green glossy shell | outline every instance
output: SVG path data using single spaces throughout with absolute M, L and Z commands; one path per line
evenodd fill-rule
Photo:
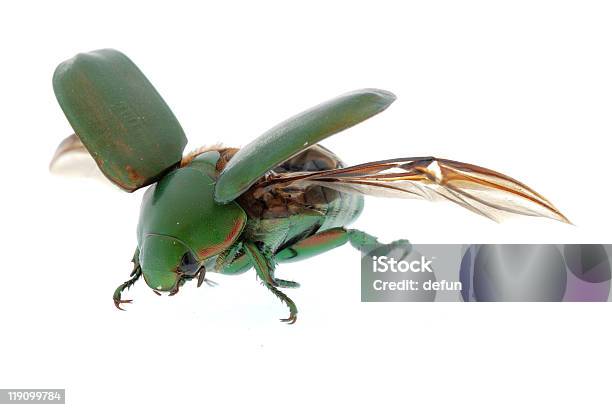
M 232 244 L 239 236 L 246 222 L 246 215 L 240 206 L 233 202 L 222 205 L 214 202 L 214 180 L 204 170 L 210 164 L 205 161 L 206 157 L 215 162 L 215 153 L 210 153 L 197 163 L 171 172 L 160 181 L 147 189 L 143 198 L 138 228 L 138 240 L 140 248 L 149 235 L 160 235 L 178 239 L 202 260 L 218 254 Z
M 359 123 L 383 111 L 395 100 L 395 96 L 387 91 L 375 89 L 364 89 L 351 92 L 340 96 L 309 109 L 277 125 L 241 149 L 229 162 L 219 176 L 214 198 L 219 202 L 223 203 L 233 200 L 246 191 L 254 182 L 268 171 L 307 148 L 332 135 Z
M 104 49 L 78 55 L 58 65 L 53 77 L 53 86 L 57 99 L 69 122 L 102 171 L 113 183 L 130 192 L 154 182 L 180 161 L 187 141 L 179 122 L 151 83 L 130 59 L 118 51 L 110 49 Z

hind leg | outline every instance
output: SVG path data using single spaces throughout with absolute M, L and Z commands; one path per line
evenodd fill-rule
M 409 247 L 410 243 L 408 240 L 402 239 L 394 241 L 388 244 L 385 244 L 378 242 L 377 238 L 362 231 L 352 229 L 348 230 L 349 240 L 352 246 L 356 249 L 363 253 L 367 253 L 379 247 L 384 246 L 392 246 L 390 247 L 400 246 Z
M 378 242 L 377 238 L 362 231 L 337 227 L 321 232 L 300 241 L 276 253 L 275 258 L 276 262 L 294 262 L 303 260 L 323 253 L 350 242 L 353 247 L 361 252 L 366 253 L 385 244 Z M 393 245 L 409 245 L 409 241 L 405 240 L 399 240 L 391 243 Z
M 277 252 L 274 259 L 278 262 L 297 262 L 323 253 L 345 244 L 349 239 L 346 228 L 333 228 L 328 230 L 315 234 Z

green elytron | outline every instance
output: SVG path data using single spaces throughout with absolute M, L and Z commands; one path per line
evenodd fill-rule
M 450 200 L 472 211 L 493 219 L 509 213 L 548 217 L 567 222 L 566 218 L 547 200 L 525 185 L 502 174 L 473 165 L 430 157 L 401 158 L 347 167 L 332 153 L 318 144 L 322 140 L 383 111 L 395 100 L 395 95 L 382 90 L 366 89 L 345 94 L 305 111 L 274 127 L 243 148 L 207 147 L 183 156 L 187 140 L 178 121 L 156 90 L 131 60 L 116 50 L 105 49 L 77 55 L 59 65 L 53 77 L 55 94 L 75 133 L 60 144 L 51 166 L 75 153 L 88 152 L 108 179 L 129 193 L 150 184 L 144 196 L 137 231 L 138 246 L 133 258 L 134 267 L 129 279 L 118 287 L 113 296 L 115 306 L 130 302 L 121 298 L 121 293 L 141 278 L 157 293 L 176 294 L 185 282 L 195 279 L 199 286 L 206 281 L 205 272 L 210 271 L 232 275 L 254 269 L 262 284 L 287 305 L 290 313 L 285 322 L 294 323 L 297 317 L 297 306 L 279 288 L 297 288 L 299 283 L 275 277 L 276 263 L 297 261 L 318 255 L 348 242 L 362 252 L 380 245 L 374 236 L 346 227 L 357 219 L 363 208 L 363 195 Z

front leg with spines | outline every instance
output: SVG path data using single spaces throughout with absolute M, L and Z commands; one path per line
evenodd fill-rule
M 124 310 L 121 306 L 122 303 L 130 303 L 133 301 L 130 299 L 121 299 L 121 295 L 123 291 L 128 289 L 135 284 L 142 275 L 142 270 L 140 266 L 139 259 L 139 249 L 137 249 L 133 257 L 132 261 L 134 265 L 132 272 L 130 274 L 130 279 L 118 286 L 113 295 L 113 300 L 116 307 L 120 310 Z

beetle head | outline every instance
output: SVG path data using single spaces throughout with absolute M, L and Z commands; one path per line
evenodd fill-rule
M 173 237 L 164 235 L 148 235 L 141 246 L 139 259 L 144 279 L 148 286 L 152 289 L 158 292 L 162 291 L 170 292 L 170 295 L 176 294 L 181 286 L 187 281 L 198 277 L 198 286 L 200 286 L 204 280 L 205 270 L 203 260 L 198 259 L 197 255 L 183 242 Z

